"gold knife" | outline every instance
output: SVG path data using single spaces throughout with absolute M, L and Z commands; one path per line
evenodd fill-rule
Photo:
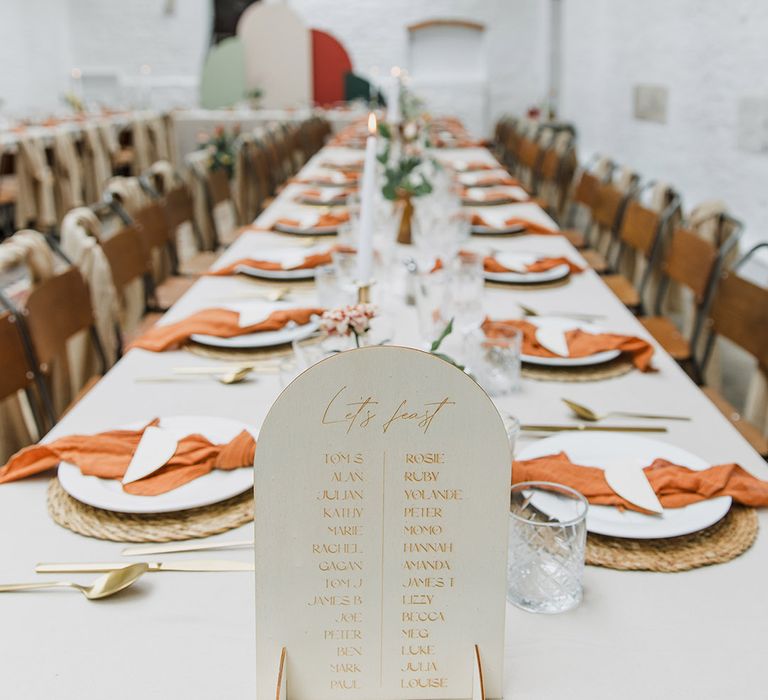
M 171 562 L 147 562 L 148 571 L 211 572 L 255 571 L 255 565 L 251 562 L 224 560 L 182 560 Z M 121 562 L 92 562 L 90 563 L 39 563 L 35 569 L 36 573 L 91 573 L 108 572 L 127 567 L 131 563 Z
M 248 539 L 246 540 L 230 540 L 223 542 L 177 542 L 166 544 L 134 545 L 124 548 L 121 555 L 128 556 L 151 555 L 169 553 L 174 553 L 194 551 L 213 550 L 247 547 L 254 547 L 254 539 Z
M 522 425 L 520 430 L 530 432 L 562 432 L 566 431 L 603 432 L 633 432 L 652 433 L 667 432 L 667 427 L 629 426 L 602 426 L 578 424 L 576 425 Z

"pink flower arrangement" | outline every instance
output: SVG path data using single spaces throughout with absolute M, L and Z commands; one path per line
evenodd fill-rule
M 325 311 L 321 317 L 320 326 L 328 335 L 336 335 L 345 337 L 351 334 L 355 337 L 356 344 L 359 348 L 359 338 L 370 329 L 370 320 L 376 316 L 376 307 L 370 304 L 357 304 Z

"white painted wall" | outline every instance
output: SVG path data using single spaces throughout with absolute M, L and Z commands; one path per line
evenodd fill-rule
M 350 53 L 355 70 L 366 76 L 374 65 L 384 72 L 393 65 L 408 66 L 408 25 L 424 20 L 438 18 L 469 19 L 486 25 L 485 48 L 489 82 L 489 126 L 503 112 L 519 113 L 546 97 L 548 0 L 357 0 L 353 2 L 322 0 L 291 0 L 292 4 L 310 26 L 328 31 L 340 39 Z M 455 103 L 461 105 L 462 90 L 456 90 Z
M 125 100 L 140 99 L 134 87 L 139 80 L 139 67 L 144 63 L 151 65 L 152 102 L 155 107 L 196 104 L 199 73 L 207 48 L 211 15 L 211 0 L 175 0 L 174 14 L 164 15 L 165 0 L 1 0 L 0 13 L 0 66 L 18 65 L 17 72 L 0 71 L 0 97 L 7 102 L 8 111 L 20 113 L 27 107 L 54 108 L 59 105 L 59 95 L 67 89 L 69 71 L 76 65 L 86 73 L 117 73 L 128 86 Z M 309 27 L 321 28 L 337 36 L 349 50 L 355 69 L 365 74 L 373 66 L 387 69 L 394 64 L 407 65 L 407 24 L 436 17 L 467 18 L 487 24 L 486 47 L 490 89 L 489 123 L 504 111 L 521 112 L 545 96 L 546 54 L 548 0 L 289 0 Z M 461 91 L 456 91 L 456 105 L 461 104 Z
M 69 14 L 67 3 L 53 0 L 4 0 L 0 4 L 0 96 L 2 111 L 16 115 L 43 115 L 52 108 L 61 107 L 60 96 L 67 91 L 71 65 Z
M 747 221 L 750 240 L 768 238 L 768 155 L 737 150 L 738 101 L 744 97 L 768 97 L 768 4 L 763 0 L 560 0 L 563 7 L 562 86 L 561 113 L 578 125 L 582 152 L 602 151 L 639 170 L 644 177 L 668 180 L 682 191 L 687 207 L 712 196 L 726 199 L 734 214 Z M 152 65 L 151 96 L 154 107 L 197 104 L 197 81 L 207 48 L 212 0 L 175 0 L 174 14 L 164 15 L 165 0 L 1 0 L 0 15 L 0 96 L 7 112 L 22 114 L 60 107 L 60 96 L 68 87 L 71 67 L 116 72 L 129 87 L 126 97 L 135 99 L 140 64 Z M 289 0 L 308 25 L 332 32 L 347 46 L 357 71 L 367 73 L 372 66 L 408 65 L 407 24 L 436 17 L 468 18 L 487 24 L 485 47 L 489 86 L 489 123 L 503 112 L 519 113 L 544 98 L 547 89 L 549 0 Z M 632 87 L 638 83 L 660 84 L 669 87 L 669 111 L 667 124 L 639 122 L 632 117 Z M 453 104 L 459 112 L 464 92 L 457 90 Z
M 563 0 L 563 63 L 561 115 L 577 124 L 582 152 L 602 152 L 638 170 L 645 178 L 668 181 L 682 192 L 687 209 L 705 199 L 722 198 L 735 216 L 747 221 L 747 243 L 768 239 L 768 153 L 752 153 L 737 149 L 737 118 L 740 98 L 768 96 L 768 2 L 755 0 Z M 632 114 L 632 87 L 638 83 L 665 85 L 669 88 L 667 124 L 635 121 Z

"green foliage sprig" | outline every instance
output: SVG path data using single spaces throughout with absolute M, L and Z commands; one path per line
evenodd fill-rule
M 225 170 L 230 180 L 234 174 L 235 152 L 235 143 L 240 131 L 239 125 L 235 125 L 230 133 L 222 125 L 215 128 L 211 137 L 203 140 L 199 141 L 198 149 L 205 149 L 210 151 L 210 156 L 208 164 L 209 169 L 213 171 L 221 169 Z

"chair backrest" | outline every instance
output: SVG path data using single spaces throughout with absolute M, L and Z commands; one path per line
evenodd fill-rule
M 67 341 L 79 332 L 93 327 L 94 317 L 88 288 L 80 272 L 73 266 L 63 272 L 40 282 L 30 293 L 26 301 L 26 319 L 37 358 L 42 370 L 56 357 L 65 352 Z
M 230 201 L 232 197 L 228 175 L 225 170 L 220 169 L 209 171 L 207 178 L 207 184 L 212 207 L 226 201 Z
M 537 168 L 541 151 L 540 145 L 531 139 L 527 138 L 522 138 L 518 145 L 518 154 L 517 158 L 519 163 L 523 166 L 533 171 Z
M 678 227 L 672 232 L 662 263 L 662 272 L 670 279 L 688 288 L 693 292 L 696 303 L 700 305 L 706 300 L 707 295 L 719 255 L 718 249 L 711 243 L 689 229 Z
M 134 213 L 133 218 L 134 225 L 138 233 L 147 254 L 151 251 L 166 246 L 172 240 L 171 231 L 167 221 L 163 204 L 157 201 L 146 205 Z
M 171 229 L 175 229 L 186 222 L 192 222 L 194 219 L 194 206 L 192 196 L 186 184 L 180 184 L 167 192 L 165 196 L 165 208 L 168 224 Z
M 734 271 L 722 272 L 717 286 L 709 314 L 709 325 L 711 333 L 705 363 L 711 350 L 711 345 L 715 336 L 722 336 L 733 342 L 755 357 L 763 373 L 768 373 L 768 289 L 759 286 L 741 277 Z
M 0 368 L 0 400 L 12 395 L 31 386 L 35 376 L 27 355 L 19 327 L 17 315 L 10 311 L 0 311 Z
M 587 170 L 583 170 L 581 173 L 574 189 L 573 200 L 575 204 L 583 205 L 591 210 L 594 205 L 600 185 L 600 178 Z
M 626 195 L 611 183 L 598 183 L 591 208 L 593 221 L 599 225 L 602 229 L 612 230 L 617 226 L 623 203 Z
M 125 227 L 101 241 L 101 246 L 108 261 L 111 269 L 115 288 L 119 290 L 123 289 L 135 279 L 144 277 L 149 272 L 149 265 L 141 237 L 137 229 L 133 227 Z
M 635 199 L 627 203 L 622 219 L 619 235 L 622 242 L 649 259 L 657 238 L 661 220 L 661 214 L 644 206 Z

